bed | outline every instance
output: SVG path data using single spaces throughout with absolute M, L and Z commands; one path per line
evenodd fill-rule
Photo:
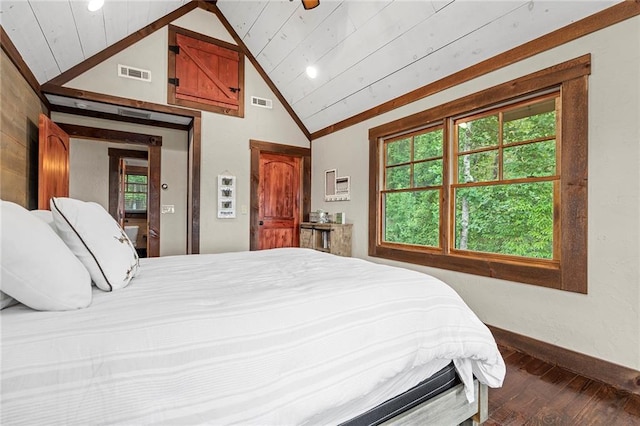
M 36 310 L 19 303 L 1 310 L 2 346 L 1 409 L 0 424 L 254 424 L 267 425 L 415 423 L 419 418 L 432 424 L 457 424 L 486 408 L 486 386 L 500 387 L 506 368 L 489 331 L 451 288 L 433 277 L 417 272 L 300 248 L 284 248 L 265 251 L 136 259 L 138 270 L 124 287 L 108 291 L 92 286 L 89 306 L 78 310 Z M 453 371 L 456 378 L 446 390 L 425 402 L 420 397 L 419 384 L 426 379 Z M 368 413 L 403 395 L 414 404 L 402 403 L 381 416 L 365 417 Z M 7 241 L 3 232 L 3 275 Z

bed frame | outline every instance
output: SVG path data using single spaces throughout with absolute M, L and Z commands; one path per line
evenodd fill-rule
M 488 419 L 488 387 L 474 379 L 474 387 L 475 401 L 469 404 L 464 393 L 464 385 L 460 384 L 417 406 L 409 410 L 404 412 L 384 423 L 385 426 L 392 425 L 439 424 L 437 425 L 463 425 L 468 426 L 481 424 Z

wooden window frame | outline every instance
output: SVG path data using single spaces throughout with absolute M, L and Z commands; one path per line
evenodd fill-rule
M 369 134 L 369 241 L 368 252 L 370 256 L 417 264 L 580 293 L 587 294 L 587 224 L 588 78 L 591 66 L 591 58 L 588 54 L 410 116 L 370 129 Z M 558 226 L 559 241 L 554 238 L 554 252 L 557 248 L 557 260 L 540 262 L 530 259 L 480 253 L 457 252 L 449 247 L 451 197 L 450 150 L 447 146 L 450 136 L 452 118 L 511 102 L 555 89 L 560 90 L 559 107 L 561 115 L 557 132 L 559 141 L 560 203 L 554 209 L 554 227 Z M 445 120 L 444 132 L 445 146 L 441 211 L 442 219 L 440 228 L 442 247 L 435 249 L 382 243 L 381 172 L 384 166 L 381 162 L 381 148 L 385 139 L 435 124 Z
M 178 98 L 176 94 L 176 85 L 169 82 L 176 77 L 176 53 L 170 50 L 168 53 L 168 77 L 167 88 L 168 104 L 181 106 L 198 110 L 207 111 L 242 118 L 244 117 L 244 100 L 245 96 L 244 71 L 244 54 L 242 50 L 239 46 L 210 37 L 185 29 L 169 24 L 168 33 L 169 46 L 176 46 L 177 42 L 176 34 L 179 34 L 215 45 L 219 47 L 237 52 L 239 57 L 238 66 L 238 84 L 239 88 L 238 105 L 237 110 L 195 101 Z

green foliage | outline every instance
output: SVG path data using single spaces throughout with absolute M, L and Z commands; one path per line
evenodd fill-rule
M 384 200 L 385 210 L 385 231 L 384 240 L 388 242 L 394 242 L 426 246 L 439 247 L 440 213 L 440 190 L 423 190 L 391 193 L 387 193 Z
M 442 184 L 442 177 L 443 163 L 441 158 L 437 160 L 425 161 L 414 164 L 414 187 L 419 188 L 419 187 L 438 186 Z
M 397 140 L 386 144 L 386 164 L 387 166 L 409 162 L 411 159 L 411 138 L 404 138 L 406 139 Z
M 500 178 L 510 180 L 554 176 L 556 172 L 556 121 L 555 98 L 516 107 L 468 121 L 459 120 L 456 124 L 458 133 L 457 183 L 488 183 L 484 185 L 456 188 L 454 193 L 455 211 L 455 227 L 454 246 L 459 249 L 546 259 L 553 259 L 554 195 L 554 181 L 515 182 L 508 184 L 497 184 Z M 440 188 L 386 193 L 384 201 L 385 224 L 384 241 L 439 247 L 440 227 Z M 387 190 L 433 187 L 442 185 L 443 161 L 443 131 L 438 130 L 391 142 L 386 145 L 387 162 L 385 186 Z
M 443 153 L 443 130 L 440 129 L 414 136 L 414 161 L 433 158 L 442 157 Z
M 494 146 L 498 145 L 499 126 L 498 115 L 490 115 L 472 121 L 462 122 L 457 125 L 458 129 L 458 151 L 463 152 L 477 149 L 485 147 Z
M 520 184 L 482 186 L 459 188 L 455 191 L 456 217 L 455 247 L 460 249 L 549 259 L 553 258 L 553 182 L 536 182 Z M 468 218 L 466 243 L 462 242 L 465 231 L 463 227 L 463 211 L 464 199 L 468 207 Z
M 556 169 L 556 140 L 546 141 L 510 147 L 504 149 L 503 157 L 504 171 L 504 179 L 512 179 L 532 177 L 550 176 L 555 175 Z

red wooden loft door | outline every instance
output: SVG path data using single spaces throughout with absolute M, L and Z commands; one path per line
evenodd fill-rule
M 258 191 L 259 205 L 259 222 L 258 231 L 259 249 L 264 249 L 284 247 L 299 247 L 300 200 L 301 158 L 284 155 L 267 153 L 261 153 L 259 163 L 259 187 Z
M 176 89 L 176 98 L 191 101 L 237 110 L 239 109 L 240 86 L 239 82 L 238 63 L 240 59 L 238 52 L 231 50 L 200 40 L 180 34 L 176 34 L 176 41 L 180 51 L 176 56 L 176 75 L 180 81 Z

